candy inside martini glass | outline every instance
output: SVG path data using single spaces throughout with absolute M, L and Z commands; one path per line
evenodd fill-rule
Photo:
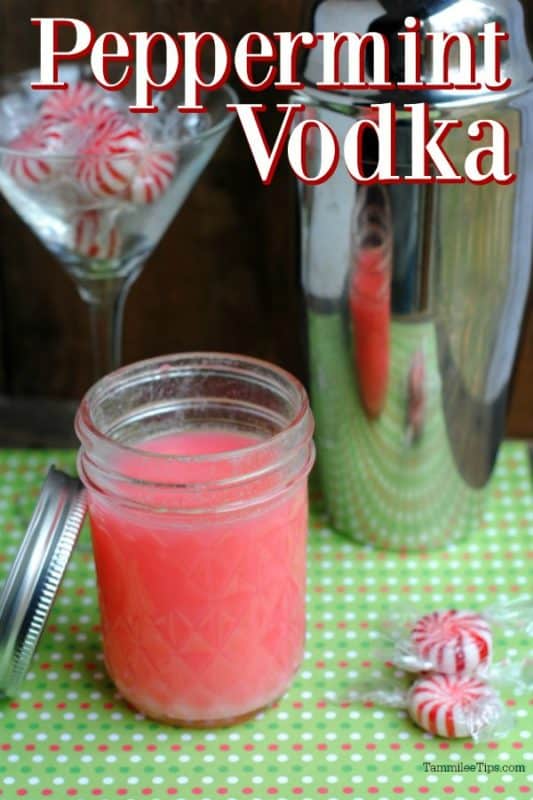
M 207 111 L 200 114 L 180 114 L 176 109 L 183 97 L 179 83 L 153 100 L 160 107 L 157 114 L 133 114 L 127 109 L 131 100 L 127 92 L 106 92 L 93 81 L 86 67 L 69 66 L 60 76 L 69 84 L 68 89 L 44 92 L 30 89 L 38 73 L 30 71 L 5 78 L 0 83 L 0 188 L 4 197 L 71 275 L 90 310 L 95 379 L 120 365 L 123 305 L 129 289 L 230 126 L 232 118 L 225 105 L 237 101 L 229 86 L 207 94 L 201 99 Z

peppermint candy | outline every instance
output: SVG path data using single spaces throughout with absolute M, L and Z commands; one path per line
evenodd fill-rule
M 137 204 L 148 204 L 153 202 L 161 196 L 167 189 L 171 182 L 175 172 L 177 159 L 173 152 L 166 150 L 148 150 L 141 155 L 127 193 L 127 198 Z
M 73 245 L 76 252 L 82 256 L 91 259 L 112 259 L 118 255 L 121 247 L 121 237 L 118 228 L 110 224 L 106 215 L 96 210 L 90 210 L 82 214 L 75 220 L 73 228 Z
M 80 111 L 98 107 L 106 107 L 106 99 L 97 87 L 87 82 L 78 82 L 65 89 L 53 91 L 44 101 L 40 110 L 41 118 L 46 121 L 61 124 L 70 122 L 79 115 Z
M 120 115 L 106 109 L 107 118 L 101 120 L 90 131 L 87 139 L 83 142 L 78 151 L 78 159 L 75 169 L 75 176 L 81 189 L 91 196 L 97 198 L 123 196 L 128 189 L 136 173 L 139 161 L 139 151 L 147 146 L 147 141 L 144 133 Z M 80 118 L 76 118 L 72 123 L 80 125 Z
M 60 148 L 63 142 L 63 137 L 61 132 L 53 126 L 36 123 L 25 130 L 17 137 L 9 143 L 10 150 L 15 151 L 5 155 L 3 159 L 3 168 L 16 182 L 25 187 L 33 187 L 48 181 L 60 171 L 62 166 L 61 161 L 48 157 Z
M 471 674 L 481 667 L 485 668 L 490 664 L 492 652 L 492 636 L 490 628 L 485 619 L 475 612 L 451 610 L 432 612 L 420 618 L 413 627 L 410 636 L 411 643 L 418 657 L 427 664 L 426 669 L 448 674 Z
M 416 680 L 409 690 L 407 700 L 407 709 L 410 717 L 421 728 L 435 735 L 448 738 L 460 738 L 477 735 L 481 730 L 499 718 L 502 713 L 502 706 L 497 694 L 485 683 L 470 676 L 459 676 L 432 674 Z

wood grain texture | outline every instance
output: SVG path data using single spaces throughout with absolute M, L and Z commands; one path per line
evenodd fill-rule
M 305 376 L 303 317 L 299 298 L 294 185 L 284 161 L 270 187 L 262 187 L 240 129 L 235 124 L 133 287 L 126 308 L 124 335 L 124 360 L 128 362 L 167 352 L 198 349 L 237 351 L 273 360 L 300 375 Z M 91 381 L 88 318 L 72 282 L 8 206 L 0 202 L 0 337 L 0 390 L 16 395 L 78 399 Z M 259 0 L 253 4 L 235 0 L 113 0 L 0 0 L 0 67 L 3 73 L 35 65 L 38 58 L 38 30 L 30 25 L 30 16 L 79 16 L 100 32 L 108 30 L 217 30 L 232 44 L 248 30 L 299 30 L 307 0 Z M 515 380 L 508 430 L 515 435 L 533 436 L 533 382 L 531 378 L 533 331 L 530 312 Z M 274 112 L 266 125 L 271 138 L 277 123 Z

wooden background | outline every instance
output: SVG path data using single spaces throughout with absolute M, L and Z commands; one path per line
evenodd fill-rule
M 128 362 L 163 353 L 197 349 L 214 349 L 247 353 L 275 361 L 299 375 L 305 376 L 303 321 L 299 299 L 294 188 L 285 163 L 270 187 L 262 187 L 239 127 L 236 123 L 131 291 L 125 314 L 124 360 Z M 88 317 L 72 282 L 3 200 L 0 204 L 0 395 L 78 399 L 91 381 Z M 110 29 L 125 32 L 136 30 L 215 30 L 232 43 L 249 30 L 301 30 L 307 0 L 111 0 L 0 0 L 0 67 L 3 73 L 36 65 L 38 58 L 38 30 L 30 25 L 31 16 L 75 16 L 87 21 L 99 33 Z M 508 434 L 533 437 L 533 314 L 530 304 L 514 380 Z

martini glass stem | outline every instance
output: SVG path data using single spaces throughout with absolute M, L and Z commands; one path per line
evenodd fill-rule
M 81 297 L 87 304 L 89 309 L 92 345 L 93 368 L 95 380 L 121 366 L 123 315 L 125 301 L 133 279 L 118 277 L 110 278 L 100 278 L 89 282 L 83 281 L 79 283 L 78 287 Z

